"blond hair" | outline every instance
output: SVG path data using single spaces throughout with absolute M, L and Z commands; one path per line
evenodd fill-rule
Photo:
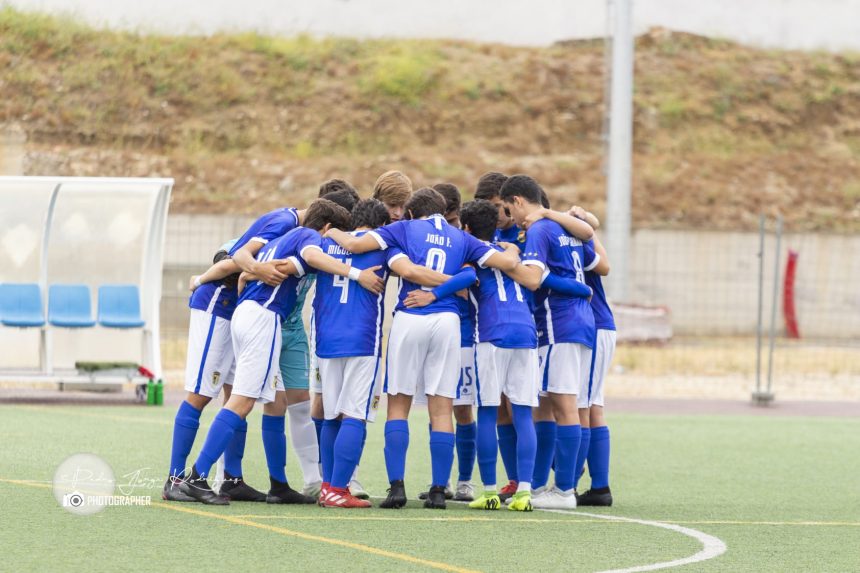
M 412 182 L 406 175 L 399 171 L 388 171 L 380 176 L 375 183 L 374 187 L 373 198 L 377 199 L 388 205 L 400 206 L 405 205 L 412 195 Z

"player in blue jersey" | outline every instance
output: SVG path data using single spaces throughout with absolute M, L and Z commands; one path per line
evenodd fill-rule
M 591 355 L 595 331 L 593 314 L 587 299 L 571 297 L 553 290 L 541 288 L 535 296 L 536 321 L 539 338 L 542 395 L 535 416 L 538 447 L 533 478 L 533 506 L 539 508 L 576 508 L 574 473 L 581 437 L 581 430 L 577 408 L 577 396 L 587 392 Z M 528 229 L 522 263 L 526 270 L 525 284 L 538 287 L 545 272 L 549 271 L 563 278 L 571 278 L 585 284 L 583 240 L 591 240 L 594 231 L 585 222 L 576 221 L 581 228 L 579 237 L 573 236 L 560 225 L 548 218 L 535 221 Z M 522 225 L 530 214 L 541 210 L 542 188 L 533 178 L 523 175 L 508 178 L 501 190 L 501 197 L 517 224 Z M 546 484 L 554 458 L 557 477 L 555 487 L 549 489 Z
M 612 497 L 609 484 L 610 435 L 604 416 L 604 384 L 614 352 L 616 343 L 616 329 L 613 315 L 606 298 L 601 278 L 609 273 L 609 261 L 603 246 L 595 233 L 593 240 L 584 244 L 586 261 L 585 274 L 586 282 L 594 294 L 591 300 L 591 307 L 594 315 L 596 334 L 590 370 L 589 392 L 587 397 L 578 396 L 578 404 L 582 433 L 582 438 L 575 471 L 576 486 L 582 474 L 586 459 L 592 482 L 590 490 L 576 497 L 579 506 L 612 506 Z M 585 221 L 596 230 L 600 225 L 599 220 L 591 213 L 575 205 L 567 214 L 555 213 L 535 213 L 531 217 L 550 216 L 567 228 L 573 223 L 569 217 L 575 217 Z
M 536 448 L 536 438 L 531 409 L 538 405 L 538 369 L 537 336 L 533 314 L 523 290 L 513 278 L 525 280 L 529 272 L 520 265 L 509 276 L 495 269 L 477 268 L 478 283 L 471 288 L 471 297 L 478 308 L 476 323 L 476 395 L 478 402 L 478 458 L 484 493 L 469 506 L 478 509 L 499 509 L 501 501 L 496 491 L 496 461 L 497 457 L 496 420 L 503 393 L 509 397 L 517 432 L 515 451 L 518 474 L 521 480 L 509 506 L 511 510 L 532 511 L 530 487 Z M 494 235 L 497 208 L 489 201 L 477 200 L 465 205 L 462 212 L 462 221 L 466 230 L 478 239 L 488 242 Z M 547 272 L 541 285 L 579 298 L 591 296 L 591 289 L 573 279 L 565 279 Z M 434 300 L 434 294 L 416 290 L 411 292 L 405 303 L 411 306 Z
M 259 263 L 253 258 L 264 244 L 301 224 L 306 212 L 284 207 L 262 215 L 226 251 L 224 260 L 219 261 L 203 275 L 194 279 L 193 290 L 189 303 L 191 311 L 186 369 L 186 398 L 180 406 L 175 418 L 172 444 L 170 473 L 162 494 L 164 500 L 179 501 L 191 501 L 175 487 L 185 474 L 187 458 L 195 440 L 202 411 L 212 398 L 218 395 L 225 383 L 231 381 L 234 361 L 230 324 L 237 300 L 236 277 L 232 275 L 242 270 L 252 269 L 271 284 L 278 284 L 284 277 L 272 263 Z M 248 486 L 242 479 L 241 461 L 244 453 L 247 424 L 239 427 L 225 454 L 225 480 L 222 491 L 236 501 L 265 501 L 264 494 Z M 250 263 L 241 256 L 250 255 Z M 208 276 L 214 276 L 215 280 L 208 281 Z M 238 260 L 246 260 L 243 267 Z
M 275 270 L 287 278 L 276 286 L 268 285 L 253 273 L 244 272 L 242 276 L 253 279 L 242 294 L 231 324 L 231 333 L 236 361 L 236 370 L 231 397 L 215 418 L 202 449 L 187 479 L 179 483 L 179 491 L 206 504 L 227 505 L 229 500 L 213 493 L 206 480 L 212 465 L 225 450 L 257 400 L 264 401 L 263 443 L 270 475 L 271 488 L 267 496 L 268 503 L 315 503 L 314 499 L 295 491 L 288 485 L 285 474 L 286 442 L 284 423 L 286 404 L 276 353 L 280 340 L 280 323 L 293 309 L 306 265 L 355 280 L 364 287 L 380 293 L 383 285 L 376 268 L 360 270 L 337 261 L 321 251 L 321 233 L 334 225 L 349 228 L 349 215 L 345 209 L 325 199 L 318 199 L 308 207 L 302 226 L 268 242 L 256 257 L 256 264 L 275 263 Z
M 425 504 L 426 508 L 446 508 L 444 492 L 453 463 L 455 437 L 453 432 L 452 411 L 459 377 L 460 361 L 458 308 L 453 296 L 446 296 L 423 308 L 409 309 L 403 302 L 409 292 L 421 286 L 404 279 L 402 285 L 389 339 L 385 390 L 388 394 L 388 417 L 385 429 L 385 458 L 391 488 L 388 497 L 379 506 L 385 508 L 399 508 L 407 503 L 404 482 L 405 456 L 408 445 L 408 416 L 414 394 L 427 394 L 431 424 L 430 444 L 432 467 L 432 486 Z M 328 232 L 341 246 L 355 253 L 394 248 L 403 251 L 388 261 L 407 256 L 413 263 L 450 275 L 457 273 L 465 263 L 479 261 L 484 265 L 496 268 L 514 268 L 518 263 L 516 252 L 501 253 L 445 222 L 443 215 L 445 208 L 444 198 L 435 190 L 424 188 L 415 193 L 405 207 L 408 220 L 393 223 L 359 238 L 337 231 Z
M 475 309 L 465 290 L 459 293 L 455 299 L 458 305 L 460 320 L 460 376 L 456 396 L 453 403 L 454 418 L 456 423 L 455 436 L 455 448 L 457 457 L 458 475 L 456 488 L 453 492 L 450 487 L 446 486 L 445 498 L 460 501 L 472 501 L 474 497 L 474 486 L 471 480 L 476 458 L 476 447 L 477 425 L 473 415 L 475 366 L 474 361 L 474 343 Z M 447 223 L 457 228 L 462 228 L 459 216 L 462 200 L 459 189 L 455 185 L 448 183 L 440 183 L 432 187 L 445 198 L 446 204 L 444 216 Z M 426 397 L 418 395 L 414 400 L 414 404 L 426 404 Z M 427 498 L 429 492 L 425 491 L 419 494 L 419 499 L 423 500 Z

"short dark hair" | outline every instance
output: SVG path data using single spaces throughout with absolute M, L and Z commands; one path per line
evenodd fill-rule
M 541 195 L 540 202 L 543 207 L 547 209 L 550 209 L 550 202 L 548 197 L 545 191 L 541 188 Z
M 334 228 L 345 230 L 351 230 L 351 220 L 349 212 L 343 207 L 327 199 L 323 198 L 314 200 L 307 208 L 304 219 L 303 226 L 317 231 L 322 229 L 326 224 L 330 224 Z
M 370 198 L 358 202 L 355 206 L 352 212 L 352 224 L 353 228 L 359 228 L 364 227 L 373 228 L 377 228 L 390 223 L 391 219 L 388 211 L 383 203 L 376 199 Z
M 468 228 L 469 233 L 481 240 L 488 241 L 492 241 L 495 233 L 498 219 L 498 208 L 492 203 L 486 200 L 478 199 L 464 204 L 460 213 L 460 219 L 463 226 Z
M 459 212 L 462 200 L 460 191 L 456 186 L 450 183 L 438 183 L 433 186 L 433 189 L 440 193 L 444 198 L 446 202 L 445 215 L 453 213 Z
M 342 190 L 333 191 L 326 194 L 323 198 L 333 202 L 341 206 L 349 212 L 351 212 L 355 205 L 360 199 L 356 192 L 354 190 L 340 189 Z
M 228 289 L 237 289 L 240 273 L 234 273 L 220 280 Z M 225 259 L 231 258 L 227 250 L 222 249 L 217 251 L 213 258 L 213 265 Z
M 342 179 L 335 178 L 325 181 L 320 187 L 318 197 L 323 198 L 330 193 L 338 191 L 345 190 L 355 196 L 357 202 L 360 198 L 355 188 L 348 182 Z
M 500 196 L 503 201 L 508 202 L 512 202 L 513 197 L 518 196 L 530 203 L 538 205 L 543 205 L 542 198 L 545 193 L 539 184 L 532 177 L 525 175 L 514 175 L 506 180 L 500 191 Z
M 481 176 L 478 182 L 475 193 L 475 199 L 482 199 L 489 200 L 499 196 L 501 188 L 507 180 L 507 176 L 499 172 L 488 172 Z
M 418 219 L 435 214 L 444 215 L 446 204 L 444 197 L 437 191 L 428 187 L 424 187 L 415 192 L 404 207 L 407 217 L 414 219 Z

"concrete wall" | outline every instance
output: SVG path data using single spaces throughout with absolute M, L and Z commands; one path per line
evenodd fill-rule
M 211 33 L 222 30 L 254 30 L 276 35 L 295 35 L 301 33 L 355 37 L 451 38 L 524 45 L 543 45 L 564 39 L 602 37 L 605 32 L 608 0 L 436 0 L 432 2 L 384 0 L 247 0 L 242 2 L 195 0 L 6 0 L 10 4 L 22 9 L 75 14 L 94 24 L 167 33 Z M 860 36 L 857 32 L 858 0 L 725 0 L 715 1 L 667 0 L 633 0 L 634 30 L 638 34 L 655 25 L 757 45 L 801 49 L 860 50 Z
M 631 266 L 631 302 L 667 306 L 671 310 L 673 327 L 676 335 L 750 335 L 755 333 L 758 304 L 758 233 L 638 230 L 634 233 Z M 860 236 L 808 234 L 788 234 L 783 237 L 782 259 L 780 263 L 777 326 L 782 329 L 782 281 L 787 249 L 795 249 L 800 253 L 796 287 L 796 299 L 801 335 L 810 338 L 860 338 L 860 248 Z M 248 217 L 173 215 L 168 219 L 162 311 L 163 329 L 183 337 L 187 326 L 188 276 L 206 269 L 216 249 L 225 241 L 241 234 L 251 221 Z M 774 240 L 770 237 L 765 245 L 764 320 L 769 323 L 773 284 Z

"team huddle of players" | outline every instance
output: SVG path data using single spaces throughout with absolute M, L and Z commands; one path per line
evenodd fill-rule
M 431 487 L 419 496 L 428 508 L 446 508 L 446 498 L 469 502 L 471 508 L 529 511 L 535 508 L 573 509 L 578 505 L 609 505 L 609 432 L 603 418 L 603 382 L 615 348 L 615 325 L 599 278 L 610 270 L 606 253 L 595 234 L 598 219 L 578 206 L 565 213 L 551 210 L 545 192 L 531 176 L 487 173 L 478 182 L 474 200 L 463 204 L 457 187 L 445 183 L 413 192 L 410 178 L 394 170 L 379 177 L 371 199 L 361 200 L 354 188 L 343 180 L 328 180 L 307 209 L 282 208 L 263 215 L 239 238 L 222 246 L 208 271 L 193 278 L 185 398 L 175 417 L 170 474 L 163 490 L 164 499 L 222 505 L 235 501 L 318 504 L 324 507 L 357 508 L 372 506 L 356 475 L 367 435 L 366 423 L 374 421 L 381 392 L 387 395 L 384 456 L 390 487 L 379 508 L 399 508 L 408 503 L 404 483 L 410 432 L 408 418 L 413 402 L 426 404 L 430 420 Z M 263 403 L 262 436 L 271 485 L 264 495 L 243 480 L 242 463 L 247 431 L 246 417 L 257 402 Z M 212 423 L 196 462 L 186 467 L 203 408 L 223 390 L 226 401 Z M 290 488 L 286 474 L 286 413 L 290 414 L 290 436 L 306 482 L 301 492 Z M 383 350 L 384 290 L 395 283 L 399 291 L 385 354 Z M 305 297 L 314 282 L 310 351 L 301 316 Z M 207 483 L 219 458 L 224 460 L 218 492 Z M 592 487 L 580 496 L 576 489 L 587 462 Z M 499 452 L 509 483 L 497 490 L 496 478 Z M 477 497 L 471 480 L 476 458 L 483 490 Z M 455 492 L 449 486 L 456 449 L 459 473 Z

